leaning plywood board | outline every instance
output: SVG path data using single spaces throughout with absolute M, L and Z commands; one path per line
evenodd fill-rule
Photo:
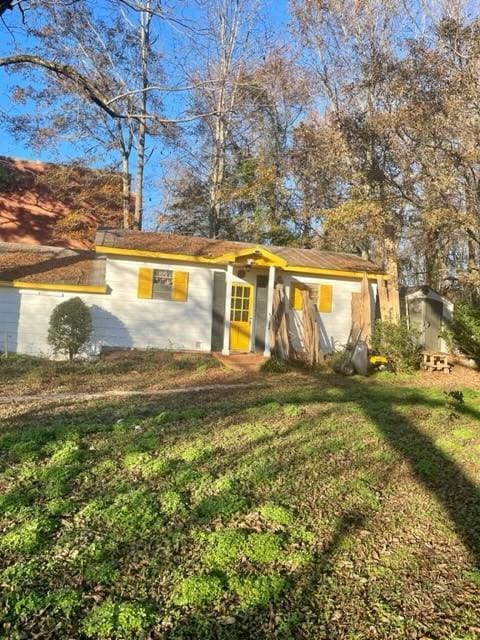
M 360 338 L 360 333 L 362 330 L 362 297 L 361 293 L 352 293 L 351 303 L 352 317 L 352 327 L 351 338 L 353 342 Z
M 387 320 L 389 317 L 389 312 L 390 308 L 386 283 L 383 278 L 377 277 L 377 286 L 378 296 L 380 311 L 380 318 L 383 320 Z
M 360 293 L 352 293 L 351 303 L 352 319 L 352 341 L 359 339 L 369 342 L 371 338 L 373 321 L 372 316 L 372 302 L 368 280 L 366 274 L 362 280 Z
M 285 295 L 283 285 L 279 283 L 275 287 L 273 294 L 273 303 L 272 316 L 270 322 L 270 340 L 271 352 L 281 359 L 285 360 L 289 359 L 291 352 L 291 348 L 288 329 L 288 320 L 285 308 Z
M 363 275 L 361 286 L 361 302 L 362 322 L 363 330 L 362 334 L 363 339 L 369 342 L 372 334 L 372 300 L 371 298 L 369 282 L 366 274 Z
M 303 309 L 301 326 L 302 340 L 304 348 L 304 355 L 307 362 L 311 365 L 318 363 L 322 355 L 319 346 L 320 339 L 317 321 L 317 310 L 310 297 L 310 293 L 307 289 L 302 292 L 302 305 Z
M 400 318 L 400 311 L 398 290 L 389 282 L 378 276 L 377 280 L 379 304 L 380 308 L 380 316 L 382 320 L 392 321 L 394 322 Z

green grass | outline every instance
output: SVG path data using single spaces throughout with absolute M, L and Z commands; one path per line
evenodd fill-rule
M 161 401 L 140 399 L 49 407 L 6 407 L 0 435 L 0 637 L 11 638 L 217 638 L 234 639 L 476 638 L 480 628 L 480 398 L 465 389 L 465 404 L 453 412 L 440 390 L 395 386 L 391 379 L 352 380 L 314 372 L 310 375 L 274 374 L 275 389 L 257 388 L 165 397 Z

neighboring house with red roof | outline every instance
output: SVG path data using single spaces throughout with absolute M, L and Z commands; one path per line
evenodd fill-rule
M 25 160 L 0 156 L 0 241 L 63 247 L 75 249 L 91 249 L 94 243 L 97 227 L 121 227 L 123 222 L 122 205 L 122 187 L 120 174 L 114 172 L 87 168 L 76 164 L 64 165 Z
M 95 251 L 77 251 L 56 247 L 32 246 L 10 243 L 0 244 L 0 345 L 21 353 L 50 354 L 47 338 L 49 317 L 57 304 L 78 294 L 90 308 L 94 325 L 90 353 L 98 353 L 103 346 L 133 348 L 163 348 L 179 350 L 220 351 L 224 353 L 256 351 L 268 356 L 270 352 L 269 324 L 273 309 L 274 288 L 280 281 L 284 289 L 290 329 L 300 351 L 298 327 L 302 321 L 302 293 L 306 288 L 315 305 L 321 345 L 323 352 L 332 351 L 337 343 L 346 343 L 352 323 L 352 294 L 360 292 L 362 280 L 366 275 L 375 301 L 377 278 L 385 278 L 377 265 L 356 255 L 290 247 L 278 247 L 161 233 L 115 230 L 99 230 L 96 237 Z

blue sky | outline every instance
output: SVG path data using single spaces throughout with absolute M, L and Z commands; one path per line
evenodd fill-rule
M 157 139 L 152 139 L 150 143 L 152 154 L 146 170 L 145 193 L 145 215 L 144 228 L 150 228 L 154 227 L 156 212 L 161 209 L 162 191 L 162 169 L 169 154 L 169 150 Z M 0 141 L 0 155 L 10 156 L 56 162 L 68 161 L 79 156 L 78 149 L 72 143 L 63 143 L 55 150 L 46 148 L 38 150 L 30 148 L 24 141 L 15 138 L 3 127 L 0 119 L 1 134 Z M 8 55 L 16 51 L 26 51 L 29 45 L 21 19 L 21 14 L 17 11 L 7 11 L 4 17 L 5 24 L 0 24 L 0 56 Z M 263 0 L 263 10 L 274 31 L 284 38 L 287 30 L 288 16 L 288 0 Z M 26 111 L 34 105 L 27 104 L 23 108 L 11 102 L 9 95 L 9 89 L 16 84 L 20 84 L 19 78 L 0 68 L 0 114 L 14 115 Z M 162 34 L 162 45 L 167 56 L 171 45 L 170 34 L 166 30 Z M 33 13 L 27 11 L 25 17 L 27 24 Z M 179 9 L 186 3 L 177 0 Z M 106 157 L 106 164 L 114 158 Z

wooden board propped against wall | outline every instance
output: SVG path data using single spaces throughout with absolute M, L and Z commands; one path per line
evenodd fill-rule
M 360 333 L 362 330 L 363 325 L 362 322 L 362 309 L 361 311 L 362 298 L 361 293 L 352 293 L 351 306 L 352 322 L 352 326 L 351 341 L 356 342 L 360 337 Z
M 289 317 L 286 311 L 286 299 L 283 283 L 276 283 L 273 294 L 273 306 L 270 324 L 270 343 L 271 353 L 280 359 L 287 360 L 291 358 L 302 360 L 311 365 L 317 364 L 325 359 L 320 347 L 320 335 L 317 321 L 318 311 L 310 296 L 309 288 L 298 289 L 298 295 L 301 299 L 301 305 L 302 313 L 299 319 L 299 328 L 300 338 L 303 348 L 303 352 L 296 352 L 291 340 L 291 333 L 289 329 Z
M 270 322 L 270 345 L 271 353 L 281 360 L 289 360 L 292 350 L 288 328 L 288 318 L 286 312 L 286 301 L 283 283 L 276 283 L 273 294 L 273 305 L 272 314 Z
M 387 281 L 379 277 L 377 279 L 377 287 L 381 319 L 393 322 L 399 321 L 400 316 L 400 312 L 398 292 L 392 289 L 389 285 Z
M 302 290 L 302 308 L 303 308 L 301 324 L 301 338 L 304 350 L 304 357 L 306 362 L 312 366 L 320 362 L 324 359 L 323 354 L 320 349 L 320 338 L 317 320 L 317 311 L 315 306 L 310 297 L 310 292 L 307 290 Z
M 361 283 L 361 289 L 360 293 L 352 293 L 351 307 L 352 311 L 352 340 L 355 341 L 358 339 L 364 340 L 368 343 L 371 339 L 373 322 L 372 301 L 368 279 L 365 273 Z

